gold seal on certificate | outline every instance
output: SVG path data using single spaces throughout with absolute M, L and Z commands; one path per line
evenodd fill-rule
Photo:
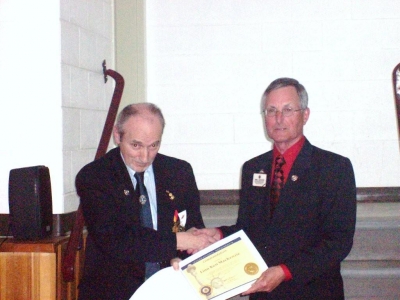
M 203 286 L 200 291 L 202 292 L 200 293 L 206 296 L 212 295 L 211 294 L 212 290 L 210 286 Z
M 244 267 L 244 271 L 245 269 L 246 274 L 250 275 L 254 275 L 258 273 L 259 269 L 257 265 L 257 264 L 250 262 L 251 263 L 247 263 Z

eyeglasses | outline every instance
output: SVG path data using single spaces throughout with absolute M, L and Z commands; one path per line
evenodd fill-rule
M 287 117 L 291 116 L 295 113 L 293 112 L 301 111 L 304 109 L 296 109 L 296 110 L 290 107 L 285 107 L 280 111 L 275 108 L 268 108 L 264 110 L 263 111 L 264 115 L 270 117 L 275 117 L 278 113 L 279 112 L 283 115 L 281 116 Z

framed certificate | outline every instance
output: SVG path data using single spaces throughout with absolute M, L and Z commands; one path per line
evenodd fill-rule
M 245 233 L 241 230 L 219 241 L 184 260 L 179 263 L 179 271 L 174 271 L 171 266 L 156 273 L 139 288 L 132 297 L 131 300 L 157 299 L 156 298 L 168 300 L 191 299 L 204 300 L 208 299 L 219 300 L 230 298 L 247 290 L 256 279 L 268 268 L 266 264 L 259 253 Z

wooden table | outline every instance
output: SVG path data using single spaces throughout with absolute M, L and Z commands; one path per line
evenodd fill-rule
M 0 239 L 0 300 L 12 299 L 15 300 L 70 300 L 77 299 L 77 288 L 83 264 L 83 251 L 78 251 L 75 268 L 75 279 L 72 283 L 63 281 L 61 271 L 62 259 L 69 237 L 65 236 L 63 237 L 53 237 L 35 241 L 19 241 L 12 239 Z

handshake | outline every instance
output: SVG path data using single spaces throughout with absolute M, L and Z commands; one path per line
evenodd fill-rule
M 186 250 L 189 254 L 193 254 L 201 250 L 214 243 L 222 238 L 222 234 L 220 232 L 217 228 L 208 228 L 198 229 L 194 227 L 185 232 L 180 232 L 176 233 L 177 241 L 177 250 Z

